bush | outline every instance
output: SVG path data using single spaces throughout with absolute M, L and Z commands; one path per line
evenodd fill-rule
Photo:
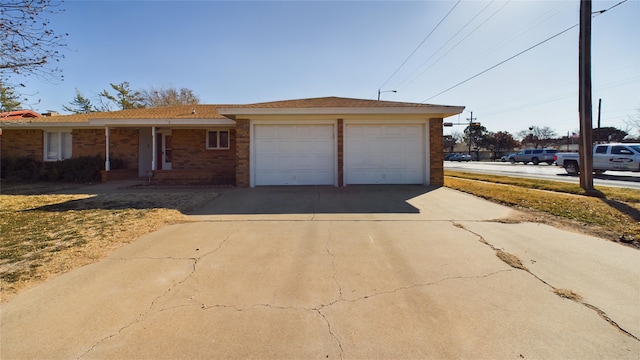
M 28 181 L 35 181 L 39 179 L 43 170 L 43 163 L 28 157 L 22 157 L 20 158 L 6 158 L 0 160 L 0 178 L 9 180 Z
M 0 161 L 1 168 L 0 175 L 1 179 L 20 181 L 57 181 L 83 183 L 94 182 L 99 182 L 101 179 L 101 172 L 104 168 L 104 160 L 100 155 L 74 158 L 53 162 L 43 162 L 35 160 L 31 158 L 5 158 Z M 111 159 L 111 168 L 114 169 L 126 168 L 124 161 L 117 159 Z

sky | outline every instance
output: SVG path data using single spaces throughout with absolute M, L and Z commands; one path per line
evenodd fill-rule
M 127 80 L 135 91 L 161 87 L 188 88 L 200 97 L 202 104 L 238 104 L 330 96 L 376 99 L 380 90 L 381 100 L 464 106 L 465 112 L 444 121 L 466 123 L 471 115 L 490 131 L 507 131 L 515 135 L 531 126 L 550 127 L 560 136 L 579 130 L 578 103 L 578 26 L 500 65 L 505 60 L 579 23 L 579 0 L 539 1 L 317 1 L 66 1 L 61 5 L 65 12 L 51 17 L 51 27 L 58 33 L 69 33 L 63 59 L 59 65 L 65 80 L 48 80 L 32 77 L 20 80 L 30 101 L 22 106 L 41 112 L 59 111 L 73 100 L 76 88 L 97 105 L 99 92 Z M 628 118 L 640 116 L 640 0 L 628 0 L 622 4 L 594 17 L 592 21 L 592 46 L 593 122 L 597 126 L 598 99 L 602 99 L 601 125 L 625 129 Z M 610 8 L 621 1 L 593 0 L 593 12 Z M 445 128 L 445 133 L 463 132 L 465 125 Z

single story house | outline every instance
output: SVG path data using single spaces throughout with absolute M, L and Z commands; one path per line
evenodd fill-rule
M 419 184 L 439 186 L 443 184 L 443 118 L 461 113 L 465 107 L 333 97 L 325 97 L 238 105 L 196 105 L 138 109 L 2 121 L 1 157 L 28 157 L 45 161 L 55 161 L 75 157 L 101 155 L 105 160 L 104 182 L 124 171 L 111 169 L 111 162 L 116 160 L 127 168 L 129 174 L 138 177 L 150 176 L 153 181 L 192 181 L 203 183 L 249 187 L 268 185 L 322 185 L 345 186 L 353 184 Z

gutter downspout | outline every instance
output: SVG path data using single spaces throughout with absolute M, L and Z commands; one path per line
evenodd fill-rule
M 105 165 L 105 169 L 106 171 L 110 171 L 110 157 L 109 152 L 110 134 L 110 130 L 108 126 L 105 127 L 106 147 L 106 152 Z

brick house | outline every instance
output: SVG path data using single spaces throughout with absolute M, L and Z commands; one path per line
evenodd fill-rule
M 101 155 L 105 160 L 104 182 L 116 178 L 117 173 L 137 177 L 152 176 L 153 181 L 178 181 L 250 187 L 266 185 L 322 185 L 345 186 L 351 184 L 419 184 L 439 186 L 443 183 L 443 118 L 461 113 L 464 107 L 330 97 L 239 105 L 199 105 L 141 109 L 25 119 L 21 121 L 2 121 L 1 157 L 30 157 L 38 160 L 55 161 L 73 157 Z M 111 170 L 111 162 L 116 160 L 128 170 Z

